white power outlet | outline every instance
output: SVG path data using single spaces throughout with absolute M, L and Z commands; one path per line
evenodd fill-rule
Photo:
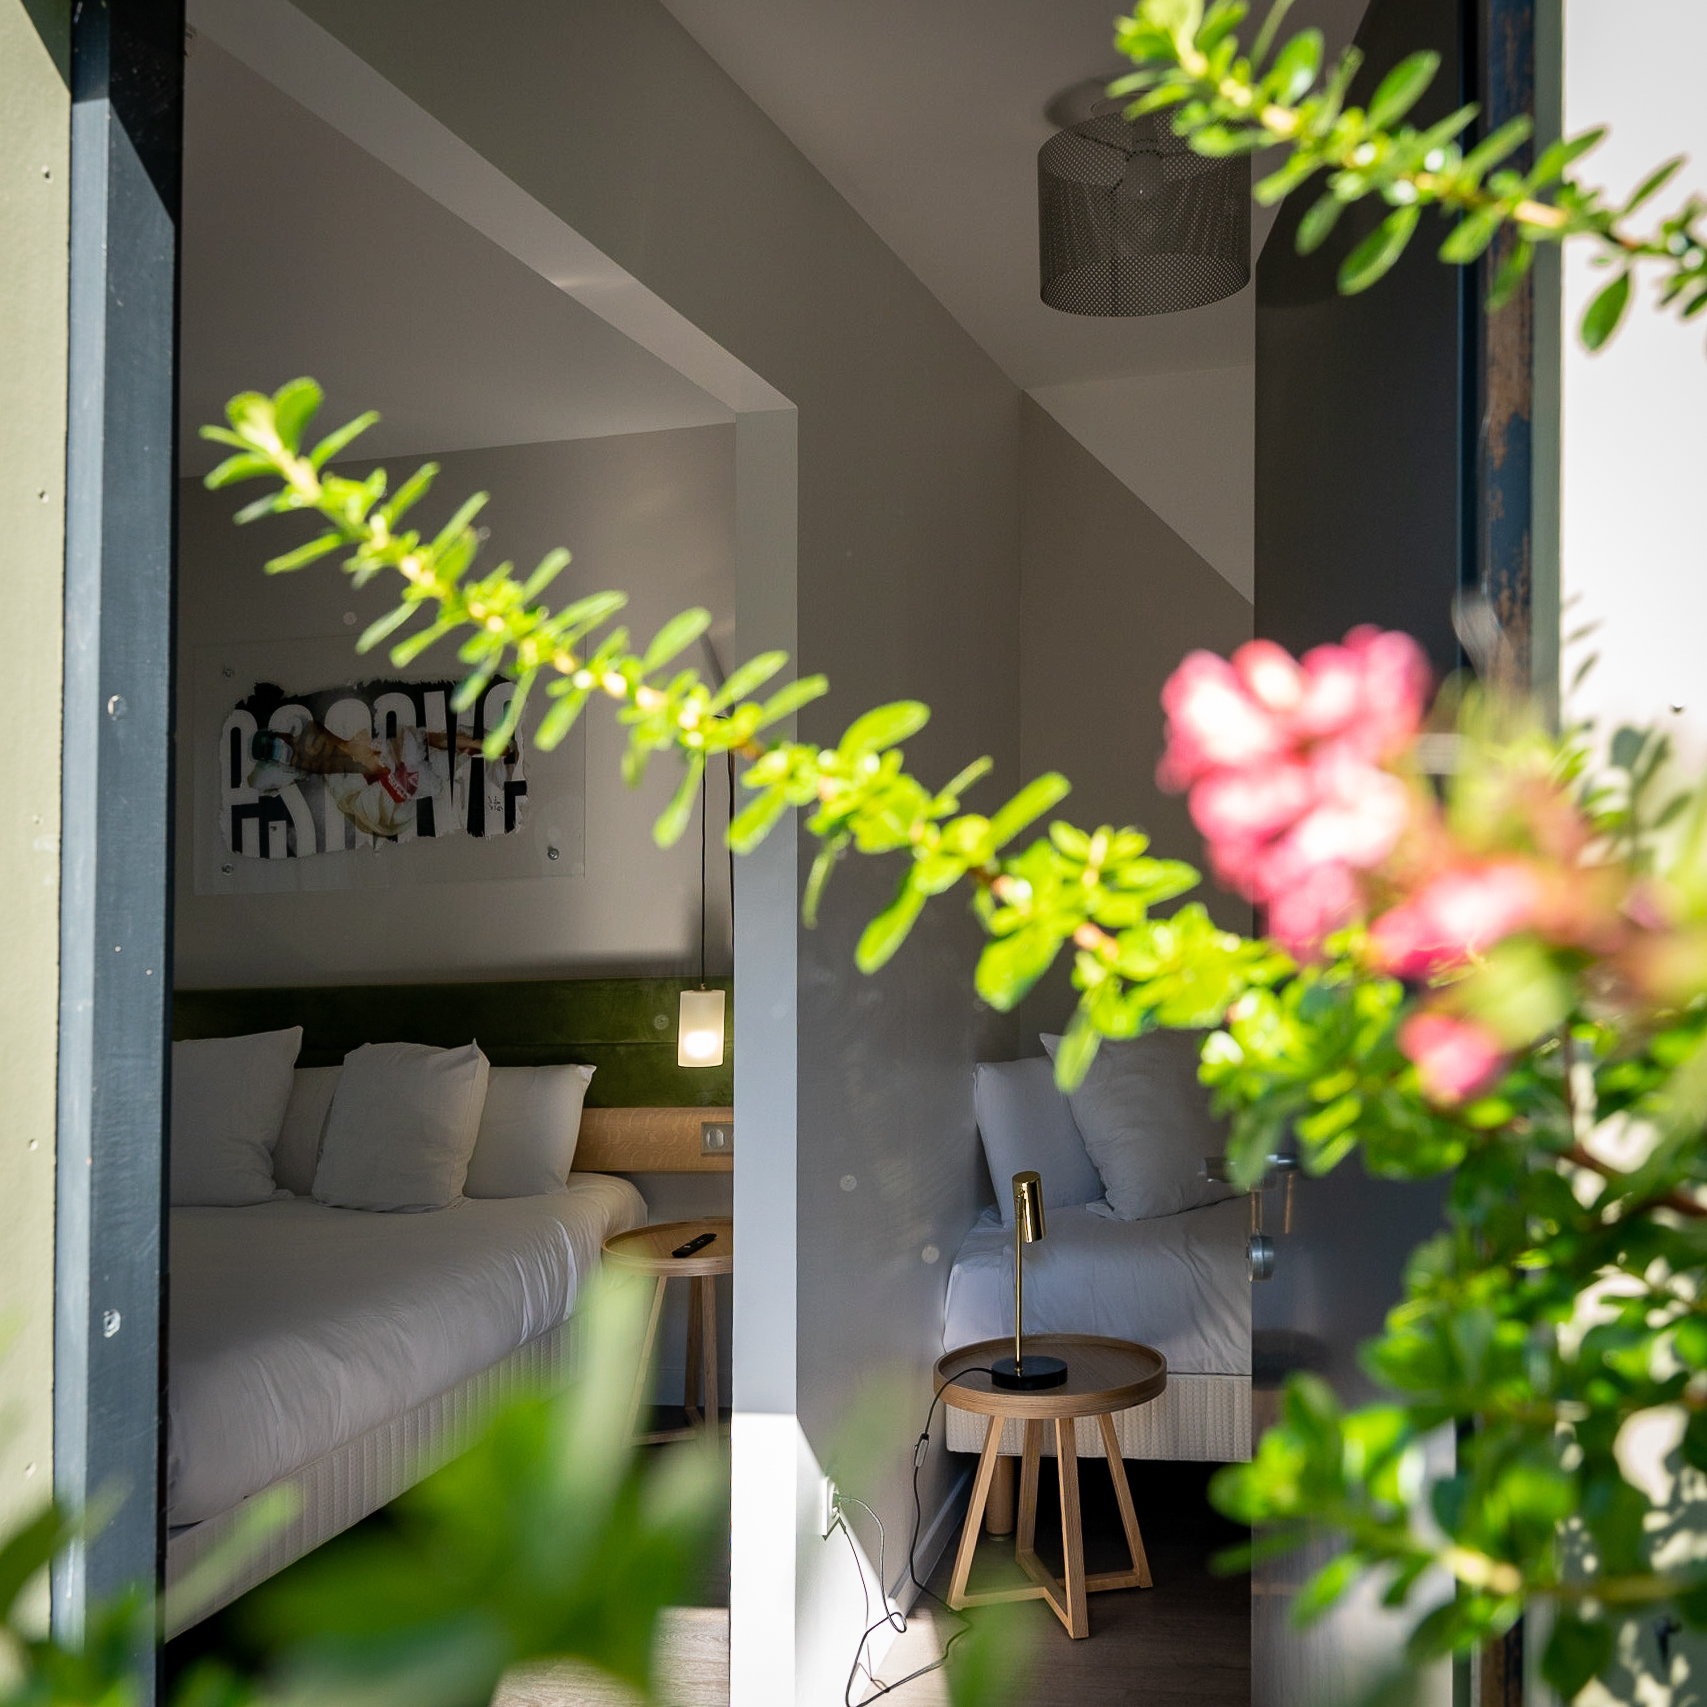
M 821 1480 L 820 1495 L 819 1526 L 821 1538 L 828 1539 L 840 1521 L 839 1502 L 839 1491 L 833 1479 L 825 1475 Z

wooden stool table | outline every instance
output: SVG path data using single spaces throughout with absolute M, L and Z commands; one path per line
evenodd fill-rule
M 969 1373 L 1012 1351 L 1012 1338 L 977 1342 L 945 1355 L 934 1368 L 938 1391 L 953 1385 L 942 1402 L 990 1418 L 951 1582 L 947 1605 L 954 1610 L 973 1605 L 1043 1598 L 1075 1639 L 1089 1636 L 1087 1593 L 1151 1585 L 1151 1577 L 1112 1418 L 1115 1413 L 1152 1400 L 1166 1389 L 1166 1359 L 1154 1348 L 1123 1340 L 1085 1335 L 1026 1335 L 1026 1352 L 1061 1357 L 1069 1365 L 1065 1384 L 1047 1389 L 1013 1390 L 996 1387 L 987 1373 Z M 968 1592 L 967 1583 L 1008 1417 L 1024 1422 L 1015 1559 L 1033 1583 L 1022 1588 Z M 1098 1419 L 1130 1556 L 1130 1570 L 1085 1575 L 1074 1420 L 1092 1415 Z M 1037 1497 L 1044 1424 L 1053 1424 L 1058 1461 L 1065 1581 L 1056 1580 L 1034 1551 Z
M 733 1273 L 733 1222 L 727 1218 L 706 1218 L 648 1225 L 610 1236 L 603 1245 L 605 1263 L 616 1269 L 655 1278 L 654 1292 L 628 1415 L 628 1431 L 637 1442 L 647 1444 L 688 1438 L 704 1429 L 714 1433 L 719 1427 L 716 1276 Z M 635 1427 L 647 1390 L 666 1287 L 673 1278 L 691 1280 L 684 1398 L 685 1428 L 635 1435 Z M 713 1241 L 689 1257 L 675 1258 L 671 1251 L 706 1233 L 714 1235 Z

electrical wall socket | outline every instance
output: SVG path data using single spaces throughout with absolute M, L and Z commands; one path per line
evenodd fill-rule
M 840 1520 L 839 1505 L 839 1491 L 833 1479 L 827 1476 L 821 1479 L 819 1525 L 821 1538 L 828 1539 Z

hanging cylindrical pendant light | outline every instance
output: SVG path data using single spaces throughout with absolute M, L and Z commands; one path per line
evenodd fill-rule
M 1186 141 L 1174 134 L 1167 112 L 1127 119 L 1117 112 L 1085 119 L 1058 132 L 1039 152 L 1041 295 L 1046 305 L 1080 315 L 1135 316 L 1170 313 L 1218 302 L 1242 289 L 1250 277 L 1250 157 L 1209 158 L 1193 153 Z
M 705 776 L 702 771 L 700 814 L 701 844 L 700 893 L 700 989 L 680 991 L 678 1025 L 678 1066 L 693 1068 L 722 1067 L 725 1053 L 725 991 L 706 989 L 707 837 L 706 816 L 707 794 Z

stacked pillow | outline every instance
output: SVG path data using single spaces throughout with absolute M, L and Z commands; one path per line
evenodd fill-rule
M 302 1030 L 174 1044 L 171 1199 L 174 1206 L 241 1206 L 296 1194 L 335 1207 L 385 1212 L 424 1212 L 448 1207 L 465 1196 L 495 1198 L 546 1194 L 564 1188 L 573 1161 L 584 1097 L 594 1069 L 579 1065 L 492 1069 L 476 1043 L 450 1050 L 405 1043 L 365 1045 L 346 1056 L 342 1067 L 294 1069 Z
M 1196 1077 L 1202 1038 L 1198 1033 L 1158 1031 L 1133 1040 L 1104 1041 L 1082 1085 L 1067 1097 L 1055 1087 L 1052 1062 L 1061 1038 L 1051 1033 L 1041 1037 L 1048 1057 L 977 1067 L 974 1080 L 974 1098 L 980 1132 L 1005 1225 L 1013 1225 L 1008 1183 L 1014 1173 L 1033 1168 L 1040 1174 L 1046 1209 L 1106 1200 L 1107 1212 L 1124 1221 L 1171 1215 L 1233 1196 L 1230 1185 L 1208 1179 L 1203 1161 L 1225 1149 L 1225 1125 L 1211 1114 L 1208 1093 Z

